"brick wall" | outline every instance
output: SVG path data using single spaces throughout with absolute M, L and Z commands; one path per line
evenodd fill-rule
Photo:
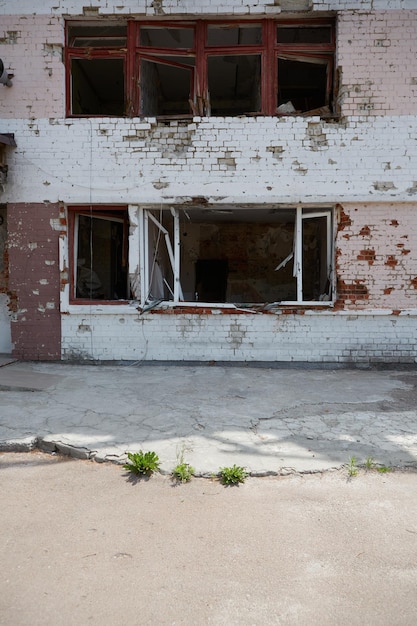
M 383 12 L 341 12 L 338 18 L 337 49 L 337 64 L 341 69 L 340 103 L 343 115 L 414 115 L 417 92 L 417 11 L 403 11 Z
M 28 15 L 22 16 L 11 16 L 5 15 L 0 18 L 0 57 L 4 63 L 5 69 L 14 74 L 12 88 L 1 87 L 0 117 L 27 119 L 34 123 L 36 118 L 61 117 L 65 115 L 63 50 L 64 38 L 64 21 L 60 17 Z
M 397 316 L 366 313 L 360 314 L 337 313 L 264 315 L 242 314 L 189 314 L 185 313 L 165 314 L 150 313 L 142 316 L 133 312 L 129 314 L 121 312 L 117 315 L 83 314 L 64 316 L 62 322 L 63 359 L 81 359 L 144 361 L 161 360 L 194 361 L 293 361 L 351 363 L 360 362 L 367 363 L 390 362 L 414 363 L 417 359 L 417 313 Z
M 61 226 L 59 208 L 59 204 L 8 204 L 8 223 L 9 237 L 8 242 L 10 275 L 9 280 L 9 288 L 13 304 L 12 339 L 14 346 L 13 356 L 28 360 L 44 360 L 60 358 L 60 342 L 61 338 L 59 304 L 60 287 L 59 282 L 58 239 Z
M 389 309 L 393 312 L 417 308 L 417 226 L 416 213 L 417 205 L 387 204 L 344 205 L 341 211 L 336 256 L 336 268 L 338 280 L 337 290 L 338 296 L 337 306 L 346 309 Z
M 3 130 L 15 133 L 17 148 L 9 151 L 9 173 L 3 201 L 32 202 L 34 197 L 53 202 L 60 200 L 77 203 L 170 203 L 203 196 L 214 202 L 337 202 L 342 198 L 346 201 L 412 201 L 417 194 L 415 116 L 391 116 L 362 118 L 355 116 L 342 123 L 325 123 L 318 118 L 195 118 L 194 122 L 172 122 L 167 125 L 152 121 L 102 118 L 98 119 L 38 120 L 31 122 L 20 120 L 2 120 Z

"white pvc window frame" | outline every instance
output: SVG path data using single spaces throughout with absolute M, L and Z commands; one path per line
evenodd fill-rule
M 332 301 L 334 296 L 333 277 L 332 248 L 332 210 L 326 210 L 309 211 L 308 213 L 303 213 L 303 206 L 297 206 L 296 211 L 295 236 L 295 242 L 294 275 L 297 279 L 297 301 L 288 301 L 288 304 L 327 304 Z M 327 274 L 330 286 L 330 300 L 325 302 L 319 301 L 304 300 L 303 295 L 303 221 L 316 218 L 326 218 L 326 244 Z M 282 303 L 287 305 L 287 302 Z
M 284 305 L 293 306 L 301 305 L 332 306 L 335 294 L 333 260 L 334 251 L 333 246 L 333 221 L 334 209 L 329 207 L 322 209 L 303 211 L 307 208 L 300 204 L 295 209 L 294 242 L 293 251 L 277 269 L 277 270 L 293 258 L 293 274 L 297 281 L 297 300 L 281 301 L 266 303 L 268 307 Z M 180 229 L 179 210 L 173 207 L 169 208 L 173 221 L 173 242 L 171 242 L 169 232 L 154 215 L 155 209 L 149 209 L 139 206 L 138 221 L 140 242 L 139 249 L 140 287 L 140 298 L 141 306 L 145 307 L 151 304 L 150 293 L 151 274 L 149 264 L 149 220 L 158 228 L 164 238 L 173 276 L 173 288 L 165 282 L 172 296 L 173 300 L 163 301 L 168 305 L 179 305 L 200 307 L 208 306 L 207 303 L 195 301 L 185 303 L 180 280 Z M 306 219 L 322 218 L 326 219 L 326 246 L 327 274 L 329 285 L 328 299 L 323 301 L 319 300 L 303 300 L 303 224 Z M 224 306 L 228 308 L 237 307 L 232 303 L 209 303 L 212 308 Z M 168 211 L 165 207 L 163 211 Z

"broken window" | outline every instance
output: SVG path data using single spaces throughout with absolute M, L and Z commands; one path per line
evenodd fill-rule
M 278 208 L 195 207 L 155 211 L 141 209 L 141 296 L 142 307 L 164 300 L 249 306 L 287 303 L 315 303 L 333 300 L 332 252 L 332 209 Z
M 70 207 L 69 212 L 69 222 L 72 245 L 70 252 L 72 260 L 71 300 L 102 300 L 106 301 L 125 300 L 130 297 L 128 285 L 128 227 L 127 210 L 114 207 L 91 208 L 87 207 Z
M 125 112 L 126 92 L 125 88 L 127 31 L 126 25 L 120 24 L 109 25 L 79 24 L 70 24 L 67 31 L 69 76 L 68 92 L 69 96 L 68 109 L 71 114 L 92 116 L 96 115 L 107 116 L 123 116 Z
M 208 98 L 210 115 L 219 116 L 230 116 L 261 111 L 261 60 L 260 55 L 214 55 L 208 57 Z
M 69 22 L 67 29 L 67 110 L 70 115 L 136 115 L 166 117 L 219 116 L 304 113 L 330 114 L 332 109 L 333 61 L 335 47 L 333 22 L 326 20 L 285 21 L 263 20 L 252 22 L 229 21 L 225 23 L 205 22 L 137 22 L 132 20 L 127 23 L 109 22 L 91 23 Z

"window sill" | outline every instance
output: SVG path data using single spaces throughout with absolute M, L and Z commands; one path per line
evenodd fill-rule
M 283 309 L 287 310 L 292 309 L 296 310 L 305 309 L 329 309 L 334 307 L 334 302 L 327 301 L 323 302 L 293 302 L 295 301 L 253 305 L 240 305 L 229 303 L 185 302 L 177 302 L 167 301 L 159 302 L 152 306 L 141 307 L 137 301 L 127 301 L 109 302 L 95 302 L 89 303 L 83 302 L 77 303 L 73 302 L 60 309 L 63 314 L 92 315 L 123 315 L 153 312 L 159 313 L 170 312 L 168 313 L 183 312 L 198 314 L 212 313 L 217 314 L 237 313 L 242 314 L 273 313 L 280 314 Z

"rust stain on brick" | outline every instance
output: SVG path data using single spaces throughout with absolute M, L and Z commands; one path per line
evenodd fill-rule
M 374 263 L 376 254 L 374 249 L 366 249 L 365 250 L 361 250 L 357 257 L 358 260 L 362 260 L 367 261 L 370 266 Z
M 392 315 L 396 315 L 396 316 L 400 315 L 401 311 L 402 310 L 392 310 Z
M 389 267 L 395 267 L 398 263 L 397 259 L 392 255 L 389 255 L 387 258 L 386 262 L 385 260 L 385 265 Z

